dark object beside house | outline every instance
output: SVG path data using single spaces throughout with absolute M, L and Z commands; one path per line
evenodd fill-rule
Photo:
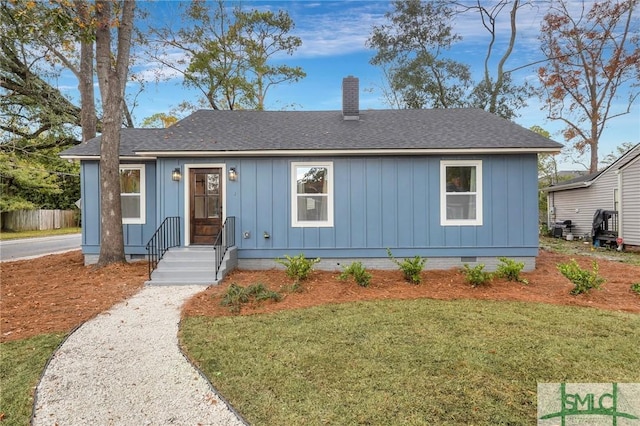
M 592 228 L 592 241 L 594 246 L 597 247 L 608 245 L 614 246 L 620 244 L 617 242 L 618 236 L 618 211 L 598 209 L 594 214 Z
M 567 234 L 571 234 L 572 226 L 573 228 L 572 221 L 570 220 L 566 220 L 562 221 L 556 221 L 553 227 L 553 237 L 560 238 L 562 238 L 565 229 L 567 230 Z

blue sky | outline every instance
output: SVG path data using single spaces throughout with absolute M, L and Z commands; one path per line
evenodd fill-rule
M 243 1 L 244 6 L 270 10 L 285 9 L 297 25 L 293 33 L 302 38 L 302 45 L 292 56 L 280 57 L 280 61 L 302 67 L 308 76 L 298 83 L 275 87 L 267 94 L 267 109 L 324 110 L 339 110 L 341 106 L 341 80 L 349 74 L 360 78 L 360 110 L 390 108 L 385 104 L 380 87 L 384 84 L 380 70 L 368 63 L 374 52 L 367 49 L 365 43 L 373 26 L 384 23 L 384 13 L 392 9 L 389 1 L 354 0 L 350 1 Z M 519 10 L 517 46 L 505 68 L 511 69 L 543 59 L 537 38 L 541 19 L 546 11 L 546 2 L 533 2 L 532 6 Z M 456 19 L 453 30 L 464 38 L 450 50 L 451 57 L 470 64 L 475 75 L 479 77 L 486 50 L 488 35 L 476 14 L 470 13 Z M 137 99 L 139 104 L 134 113 L 137 122 L 155 113 L 167 111 L 183 100 L 192 99 L 198 94 L 186 90 L 181 84 L 182 80 L 178 75 L 162 84 L 149 83 Z M 640 142 L 640 101 L 636 103 L 631 113 L 611 121 L 601 140 L 600 158 L 605 156 L 623 142 Z M 530 98 L 526 109 L 521 110 L 516 122 L 526 128 L 538 125 L 551 132 L 554 140 L 563 143 L 562 137 L 557 133 L 561 126 L 546 119 L 538 98 Z M 139 2 L 139 5 L 150 11 L 150 19 L 160 21 L 175 20 L 179 3 L 175 1 Z M 522 68 L 513 74 L 516 81 L 528 80 L 537 85 L 536 66 Z M 143 61 L 135 69 L 143 75 L 160 71 L 169 73 Z M 500 30 L 496 48 L 496 62 L 505 45 L 509 33 Z M 508 10 L 504 10 L 497 24 L 498 28 L 508 29 Z M 564 159 L 562 169 L 580 169 Z M 627 97 L 623 94 L 621 102 Z

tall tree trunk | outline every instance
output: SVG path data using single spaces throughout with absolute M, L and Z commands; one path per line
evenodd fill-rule
M 104 266 L 112 263 L 125 262 L 120 191 L 119 164 L 120 130 L 122 125 L 124 92 L 128 70 L 129 54 L 133 24 L 134 1 L 125 1 L 123 7 L 118 29 L 118 50 L 114 67 L 112 63 L 111 42 L 111 1 L 96 1 L 96 16 L 98 24 L 96 34 L 96 63 L 103 110 L 100 168 L 101 235 L 101 245 L 98 266 Z
M 495 114 L 497 111 L 498 97 L 501 93 L 504 82 L 504 66 L 512 52 L 515 44 L 517 32 L 516 17 L 519 6 L 519 0 L 515 0 L 510 13 L 510 34 L 509 43 L 507 49 L 499 61 L 497 69 L 497 77 L 495 85 L 491 90 L 490 105 L 489 111 Z M 487 79 L 488 88 L 489 87 L 490 79 Z
M 93 79 L 94 70 L 93 65 L 94 55 L 93 46 L 93 42 L 90 34 L 84 34 L 81 41 L 80 50 L 80 71 L 78 77 L 79 81 L 78 85 L 81 96 L 81 115 L 80 119 L 82 130 L 82 141 L 86 142 L 91 139 L 96 137 L 97 125 Z M 74 3 L 80 20 L 85 26 L 85 28 L 91 28 L 91 19 L 89 13 L 89 7 L 85 0 L 75 0 Z
M 588 143 L 590 152 L 589 173 L 596 173 L 598 170 L 599 157 L 598 154 L 598 128 L 597 124 L 594 119 L 591 125 L 591 137 Z

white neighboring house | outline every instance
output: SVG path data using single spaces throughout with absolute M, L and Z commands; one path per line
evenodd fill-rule
M 583 176 L 567 181 L 562 182 L 543 189 L 547 193 L 548 207 L 548 219 L 550 224 L 571 219 L 573 227 L 572 232 L 575 237 L 590 237 L 594 213 L 599 209 L 618 211 L 619 221 L 619 236 L 623 238 L 625 245 L 631 245 L 640 246 L 640 144 L 637 144 L 606 168 L 593 174 Z

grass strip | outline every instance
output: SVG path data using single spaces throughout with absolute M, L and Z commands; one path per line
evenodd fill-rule
M 253 425 L 284 425 L 359 424 L 386 425 L 467 424 L 536 424 L 536 390 L 538 382 L 640 382 L 640 316 L 599 310 L 526 303 L 464 300 L 444 301 L 422 299 L 411 301 L 380 301 L 333 305 L 262 315 L 217 318 L 191 317 L 182 321 L 181 340 L 186 350 L 225 398 Z
M 594 248 L 590 241 L 577 240 L 569 241 L 559 238 L 540 236 L 539 244 L 540 248 L 561 254 L 570 255 L 591 256 L 597 259 L 601 258 L 620 262 L 633 265 L 640 266 L 640 253 L 636 250 L 630 251 L 628 245 L 625 251 L 618 252 L 616 248 L 606 247 L 602 247 Z
M 20 231 L 13 231 L 3 230 L 0 234 L 0 240 L 9 240 L 31 238 L 45 237 L 52 236 L 72 234 L 81 233 L 81 228 L 77 227 L 71 228 L 64 228 L 49 230 Z
M 1 385 L 0 400 L 0 421 L 3 426 L 26 425 L 30 423 L 35 388 L 48 360 L 64 338 L 65 334 L 45 334 L 26 339 L 2 343 L 0 343 L 0 381 Z

